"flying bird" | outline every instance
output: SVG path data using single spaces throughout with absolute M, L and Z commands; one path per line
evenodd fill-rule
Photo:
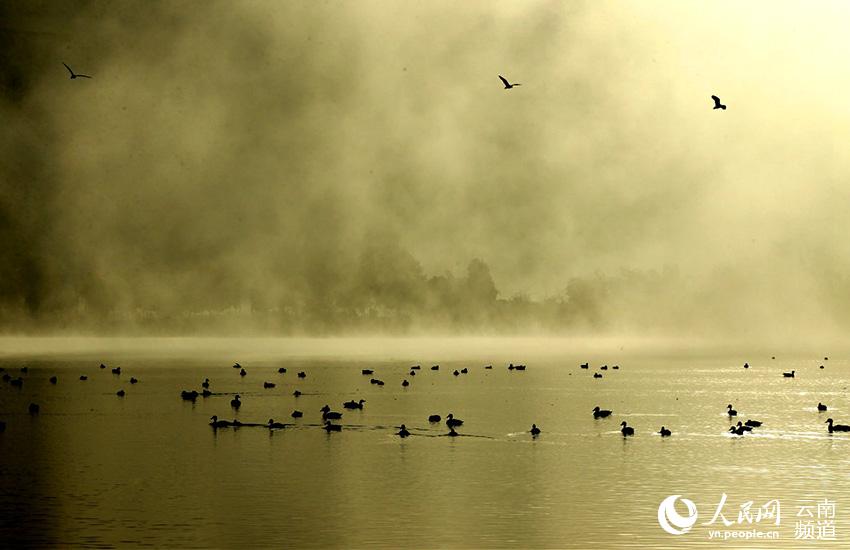
M 500 79 L 503 83 L 504 85 L 504 89 L 510 89 L 516 86 L 522 86 L 520 85 L 522 84 L 518 83 L 511 84 L 507 79 L 500 75 L 498 75 Z
M 726 105 L 722 104 L 721 105 L 720 98 L 715 95 L 712 95 L 711 98 L 713 99 L 714 103 L 715 104 L 713 108 L 714 110 L 719 109 L 726 110 Z
M 62 64 L 66 67 L 70 74 L 70 79 L 83 78 L 87 78 L 91 79 L 92 77 L 88 75 L 74 73 L 74 72 L 68 65 L 63 62 Z

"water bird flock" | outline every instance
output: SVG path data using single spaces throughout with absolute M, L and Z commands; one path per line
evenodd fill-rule
M 277 430 L 285 428 L 287 424 L 276 422 L 271 418 L 265 423 L 240 422 L 237 418 L 232 421 L 220 420 L 214 415 L 209 423 L 213 428 L 264 427 Z M 329 403 L 320 409 L 322 416 L 321 428 L 329 433 L 341 431 L 343 426 L 332 422 L 332 420 L 342 420 L 343 413 L 331 410 Z M 748 418 L 745 422 L 739 421 L 729 428 L 728 432 L 737 436 L 742 436 L 762 426 L 763 422 Z M 211 380 L 205 377 L 201 385 L 204 391 L 200 393 L 195 390 L 182 390 L 180 395 L 183 400 L 195 402 L 199 395 L 206 397 L 214 395 L 209 389 Z M 450 411 L 444 422 L 450 433 L 444 434 L 453 438 L 461 435 L 454 429 L 463 425 L 464 421 L 455 417 Z M 850 426 L 836 423 L 829 417 L 825 422 L 829 434 L 837 432 L 850 432 Z M 13 378 L 1 367 L 2 379 L 13 387 L 22 388 L 24 379 L 21 377 Z M 613 415 L 613 411 L 596 406 L 592 409 L 593 419 L 604 419 Z M 342 402 L 343 408 L 349 410 L 363 410 L 364 399 Z M 635 429 L 624 420 L 620 424 L 620 432 L 624 437 L 636 435 Z M 238 411 L 242 404 L 240 395 L 236 393 L 230 403 L 232 408 Z M 411 433 L 403 423 L 395 434 L 401 437 L 410 437 Z M 34 402 L 29 404 L 28 412 L 34 416 L 40 413 L 40 406 Z M 508 371 L 526 371 L 526 365 L 509 363 Z M 656 434 L 662 437 L 671 437 L 672 431 L 664 425 Z M 431 425 L 441 423 L 442 417 L 438 414 L 433 414 L 428 417 L 428 421 Z M 730 402 L 726 407 L 727 417 L 737 417 L 738 413 Z M 535 423 L 528 432 L 536 438 L 542 431 Z M 470 369 L 465 367 L 451 371 L 453 375 L 468 374 Z M 782 372 L 783 378 L 796 378 L 796 369 L 789 372 Z M 817 402 L 817 412 L 825 412 L 829 409 L 826 404 Z M 303 418 L 303 412 L 295 409 L 291 414 L 292 419 Z M 246 370 L 237 362 L 232 368 L 238 369 L 241 376 L 245 376 Z M 58 376 L 52 375 L 46 380 L 53 385 L 58 384 Z M 267 389 L 275 388 L 277 383 L 265 381 L 262 386 Z M 373 378 L 369 381 L 374 385 L 383 386 L 384 382 L 379 379 Z M 421 369 L 420 364 L 410 367 L 410 376 L 415 375 L 415 371 Z M 121 367 L 113 367 L 110 372 L 119 376 L 122 372 Z M 362 369 L 362 375 L 374 375 L 374 369 Z M 590 370 L 591 366 L 588 362 L 578 365 L 583 370 Z M 126 393 L 122 387 L 115 394 L 120 397 L 125 397 Z M 6 422 L 0 420 L 0 431 L 6 430 Z M 20 368 L 20 372 L 27 374 L 30 370 L 25 366 Z M 137 377 L 130 377 L 130 383 L 135 385 L 138 381 Z M 299 378 L 306 378 L 306 372 L 302 371 L 297 374 Z M 608 370 L 608 364 L 599 366 L 599 370 Z M 439 365 L 433 365 L 430 370 L 439 371 Z M 302 393 L 296 389 L 293 394 L 296 398 Z M 603 375 L 594 371 L 593 377 L 598 378 Z M 83 381 L 89 378 L 84 374 L 78 377 Z M 109 369 L 105 364 L 100 364 L 99 369 Z M 612 365 L 611 370 L 618 370 L 620 365 Z M 277 372 L 285 373 L 287 369 L 280 367 Z M 406 386 L 410 383 L 405 378 L 402 385 Z M 484 369 L 492 369 L 492 365 L 485 365 Z M 744 363 L 744 368 L 750 368 L 749 363 Z

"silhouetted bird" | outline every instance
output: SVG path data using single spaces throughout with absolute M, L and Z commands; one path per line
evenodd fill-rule
M 274 422 L 274 420 L 270 418 L 267 425 L 271 429 L 279 429 L 284 428 L 287 426 L 285 424 L 281 423 Z
M 210 384 L 208 377 L 207 379 L 206 377 L 203 383 L 202 382 L 202 387 L 205 388 L 209 388 Z
M 452 412 L 447 415 L 446 425 L 449 427 L 454 427 L 462 425 L 465 421 L 455 418 L 454 418 Z
M 397 435 L 403 438 L 409 436 L 410 432 L 406 429 L 406 427 L 403 423 L 400 427 L 400 431 L 396 433 L 398 434 Z
M 733 409 L 732 405 L 728 403 L 727 408 L 727 413 L 729 417 L 737 416 L 737 411 Z
M 537 424 L 532 424 L 532 426 L 530 432 L 532 436 L 536 436 L 540 434 L 541 432 L 541 430 L 535 425 Z
M 87 380 L 87 376 L 85 375 L 81 375 L 79 378 L 79 380 L 83 381 Z
M 215 414 L 211 418 L 210 426 L 214 428 L 228 427 L 232 424 L 228 421 L 224 420 L 218 420 L 218 418 Z
M 600 370 L 608 370 L 608 366 L 606 365 L 602 365 L 604 366 L 600 367 Z
M 602 374 L 597 372 L 598 373 L 593 373 L 593 378 L 602 378 L 603 376 Z
M 752 431 L 753 427 L 751 426 L 742 424 L 742 422 L 738 421 L 737 425 L 737 429 L 740 429 L 746 431 Z
M 584 363 L 580 365 L 581 370 L 582 369 L 589 369 L 589 365 L 588 363 Z
M 458 376 L 460 374 L 458 370 L 454 370 L 453 373 L 454 376 Z
M 282 367 L 278 369 L 278 373 L 280 373 L 282 374 L 287 372 L 287 369 Z
M 370 369 L 362 369 L 361 374 L 366 375 L 372 375 L 374 372 L 374 370 Z
M 136 377 L 131 377 L 130 380 L 130 384 L 134 384 L 138 383 L 138 379 L 134 378 Z
M 710 96 L 714 101 L 714 105 L 713 109 L 719 109 L 726 110 L 726 105 L 720 103 L 720 98 L 715 95 Z
M 50 376 L 49 382 L 52 384 L 56 384 L 58 380 L 56 376 L 52 376 L 51 378 Z
M 795 376 L 795 370 L 793 370 L 789 373 L 790 372 L 783 372 L 783 377 L 792 378 L 796 377 Z
M 749 365 L 746 361 L 743 366 L 743 368 L 748 369 L 749 367 Z
M 299 418 L 303 417 L 303 412 L 298 410 L 294 410 L 291 415 L 292 418 Z
M 299 377 L 297 378 L 306 378 L 306 373 L 303 371 L 299 372 L 298 372 L 297 376 Z
M 235 369 L 240 369 L 242 368 L 240 364 L 238 363 L 236 363 L 231 367 Z
M 298 391 L 300 390 L 296 390 L 293 392 L 293 396 L 298 397 L 303 394 L 301 393 L 303 392 Z
M 409 377 L 410 375 L 411 377 L 416 375 L 416 371 L 415 370 L 411 370 L 409 373 Z
M 275 383 L 269 382 L 264 382 L 263 387 L 266 389 L 273 388 L 277 385 Z
M 762 426 L 763 422 L 749 419 L 743 424 L 746 426 L 754 427 L 758 427 Z
M 421 369 L 421 365 L 415 365 L 410 368 L 413 370 L 419 370 Z
M 819 412 L 822 412 L 827 411 L 827 406 L 819 402 L 817 408 Z
M 828 425 L 828 429 L 829 433 L 837 432 L 846 432 L 850 431 L 850 426 L 838 424 L 833 424 L 833 419 L 829 418 L 826 422 Z
M 429 416 L 428 421 L 432 423 L 437 423 L 441 421 L 441 416 L 436 414 L 434 414 Z
M 595 419 L 608 417 L 612 414 L 612 410 L 601 410 L 599 406 L 596 406 L 592 411 Z
M 110 371 L 114 374 L 121 374 L 121 368 L 119 367 L 115 367 L 117 368 L 114 368 Z
M 729 432 L 739 436 L 743 436 L 746 430 L 743 429 L 743 426 L 738 427 L 734 426 L 730 426 Z
M 74 72 L 68 65 L 63 62 L 63 64 L 69 72 L 70 74 L 70 79 L 83 78 L 87 78 L 91 79 L 92 77 L 88 75 L 74 73 Z
M 105 364 L 100 364 L 99 368 L 101 369 L 105 369 L 107 368 Z
M 500 75 L 498 75 L 500 80 L 502 81 L 504 85 L 504 89 L 510 89 L 516 86 L 521 86 L 521 83 L 517 83 L 511 84 L 507 79 Z
M 625 436 L 633 436 L 634 434 L 634 429 L 631 427 L 627 426 L 626 420 L 621 423 L 621 432 L 625 438 Z
M 124 397 L 125 395 L 125 391 L 122 389 L 120 389 L 117 393 L 116 391 L 116 395 L 120 397 Z
M 241 369 L 239 374 L 243 377 L 246 376 L 247 373 L 244 368 L 242 369 Z
M 431 371 L 432 370 L 434 371 L 439 370 L 439 365 L 435 365 L 431 367 Z
M 237 394 L 231 401 L 231 405 L 233 408 L 238 410 L 241 406 L 242 402 L 240 400 L 240 395 Z
M 402 387 L 407 387 L 409 386 L 409 382 L 407 380 L 403 380 L 402 384 Z
M 343 403 L 343 407 L 347 409 L 363 409 L 363 403 L 366 401 L 363 399 L 358 400 L 360 401 L 355 401 L 353 400 L 346 402 Z
M 324 420 L 331 419 L 341 419 L 342 413 L 331 411 L 330 407 L 326 403 L 320 410 L 322 414 Z
M 182 391 L 181 392 L 181 398 L 184 400 L 190 401 L 194 402 L 198 396 L 199 395 L 197 391 L 194 390 L 190 391 L 184 390 Z
M 672 435 L 672 432 L 668 429 L 666 429 L 663 425 L 658 433 L 663 437 L 666 437 Z
M 487 369 L 491 369 L 493 368 L 492 365 L 487 365 L 483 368 Z

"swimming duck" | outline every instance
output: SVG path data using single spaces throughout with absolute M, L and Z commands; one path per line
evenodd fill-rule
M 121 368 L 119 367 L 118 367 L 111 369 L 111 371 L 114 374 L 121 374 Z
M 826 422 L 828 425 L 828 429 L 829 433 L 837 432 L 846 432 L 850 431 L 850 426 L 837 424 L 833 424 L 833 419 L 829 418 Z
M 672 435 L 672 432 L 668 429 L 666 427 L 662 426 L 659 432 L 662 438 L 663 437 L 667 437 Z
M 790 371 L 792 372 L 783 372 L 783 377 L 792 378 L 796 377 L 795 376 L 795 370 Z
M 327 404 L 320 409 L 321 413 L 322 411 L 323 420 L 334 419 L 341 419 L 342 413 L 331 411 L 330 407 Z
M 244 368 L 242 369 L 241 369 L 239 374 L 243 377 L 246 376 L 247 373 Z
M 214 414 L 211 418 L 210 426 L 214 428 L 218 428 L 227 427 L 231 425 L 229 421 L 223 420 L 218 420 L 218 417 Z
M 414 376 L 416 375 L 416 371 L 412 370 L 409 372 L 409 376 Z
M 741 421 L 738 421 L 736 427 L 738 430 L 749 431 L 747 432 L 752 431 L 753 427 L 748 425 L 744 425 Z
M 273 388 L 277 385 L 275 383 L 269 382 L 264 382 L 263 387 L 266 389 Z
M 819 402 L 817 408 L 818 411 L 821 412 L 827 411 L 827 406 Z
M 274 422 L 274 420 L 270 418 L 267 424 L 268 428 L 273 429 L 281 429 L 286 427 L 286 425 L 282 423 Z
M 296 390 L 293 392 L 293 396 L 298 397 L 303 394 L 301 393 L 303 392 L 298 391 L 300 390 Z
M 370 369 L 362 369 L 361 372 L 362 375 L 370 375 L 374 374 L 374 370 Z
M 459 374 L 460 374 L 458 370 L 454 370 L 453 373 L 454 376 L 459 376 Z
M 181 390 L 181 399 L 186 400 L 194 402 L 198 396 L 198 392 L 194 390 L 190 391 L 183 390 L 182 392 Z
M 625 438 L 625 436 L 633 436 L 634 434 L 634 430 L 633 428 L 628 426 L 625 420 L 621 424 L 621 432 Z
M 404 424 L 403 423 L 400 427 L 400 431 L 396 434 L 399 436 L 403 438 L 408 436 L 411 435 Z
M 739 436 L 743 436 L 745 432 L 746 431 L 742 428 L 744 427 L 731 426 L 729 430 L 729 432 Z
M 432 372 L 433 371 L 439 370 L 439 365 L 433 365 L 431 368 Z
M 240 400 L 240 395 L 237 394 L 231 401 L 230 403 L 233 408 L 238 410 L 241 406 L 242 402 Z
M 407 380 L 403 380 L 402 384 L 402 387 L 407 387 L 409 386 L 409 382 Z
M 489 370 L 493 368 L 493 366 L 491 365 L 486 365 L 484 368 Z
M 306 373 L 303 371 L 297 373 L 298 378 L 306 378 Z
M 122 389 L 120 389 L 120 390 L 116 392 L 116 395 L 120 397 L 124 397 L 125 395 L 125 391 Z
M 763 423 L 764 422 L 748 419 L 744 424 L 745 426 L 756 427 L 760 427 Z
M 287 369 L 282 367 L 280 367 L 277 372 L 282 374 L 287 372 Z
M 81 375 L 79 378 L 79 380 L 83 381 L 87 380 L 87 376 L 85 375 Z
M 732 417 L 737 416 L 737 411 L 733 409 L 733 408 L 732 404 L 728 404 L 727 407 L 727 412 L 728 416 Z
M 584 363 L 580 365 L 581 370 L 582 369 L 589 369 L 589 363 Z
M 593 410 L 593 415 L 595 419 L 608 417 L 612 414 L 612 410 L 601 410 L 599 406 L 595 406 Z
M 421 369 L 421 365 L 415 365 L 410 368 L 413 370 L 419 370 Z
M 298 410 L 294 410 L 291 415 L 292 418 L 299 418 L 303 417 L 303 412 Z
M 235 369 L 240 369 L 242 368 L 240 364 L 237 362 L 231 367 Z
M 346 402 L 343 403 L 343 407 L 347 409 L 363 409 L 363 403 L 366 401 L 363 399 L 358 400 L 360 401 L 355 401 L 353 400 Z
M 608 366 L 606 365 L 604 365 L 600 367 L 600 370 L 608 370 Z
M 202 387 L 205 388 L 209 388 L 210 386 L 210 382 L 208 378 L 205 378 L 204 382 L 202 382 Z
M 446 425 L 449 427 L 453 427 L 462 425 L 465 421 L 455 418 L 454 418 L 452 412 L 447 415 Z
M 598 373 L 593 373 L 593 378 L 602 378 L 603 376 L 602 374 L 597 372 Z
M 532 424 L 532 426 L 530 432 L 532 436 L 536 436 L 540 434 L 541 432 L 541 430 L 535 425 L 537 424 Z
M 101 363 L 99 367 L 101 369 L 105 369 L 108 367 L 105 364 Z
M 130 384 L 134 384 L 138 383 L 138 379 L 134 378 L 136 377 L 131 377 L 130 380 Z
M 441 416 L 437 414 L 434 414 L 429 416 L 428 421 L 432 423 L 437 423 L 441 421 Z
M 460 372 L 463 374 L 467 374 L 468 372 L 468 368 L 464 367 L 465 368 L 462 368 Z

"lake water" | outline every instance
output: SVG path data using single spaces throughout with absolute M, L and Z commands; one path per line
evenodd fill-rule
M 844 358 L 805 354 L 710 352 L 636 346 L 633 342 L 599 341 L 592 345 L 541 340 L 96 340 L 3 340 L 1 367 L 25 380 L 21 389 L 0 382 L 0 417 L 8 426 L 0 436 L 0 540 L 4 546 L 306 547 L 489 548 L 850 547 L 850 434 L 827 434 L 825 419 L 850 424 L 850 366 Z M 658 504 L 672 494 L 694 501 L 699 517 L 690 532 L 673 536 L 659 527 Z M 742 503 L 753 500 L 752 511 L 771 500 L 780 501 L 780 521 L 737 522 Z M 731 435 L 725 409 L 731 402 L 742 419 L 760 419 L 765 425 L 742 438 Z M 258 427 L 211 429 L 210 415 L 247 422 L 294 422 L 294 426 L 274 431 Z M 778 532 L 779 540 L 710 539 L 710 530 Z M 465 421 L 457 438 L 445 437 L 445 424 L 428 424 L 428 415 L 452 413 Z M 324 404 L 343 413 L 341 432 L 328 434 L 319 427 Z M 180 399 L 181 389 L 198 389 L 206 377 L 216 395 L 191 403 Z M 734 524 L 710 523 L 723 493 L 728 497 L 722 512 Z M 596 404 L 615 411 L 611 418 L 595 420 L 590 411 Z M 363 411 L 342 411 L 342 401 L 365 398 Z M 636 429 L 635 437 L 623 438 L 618 429 L 623 419 Z M 386 386 L 371 385 L 362 368 L 371 368 Z M 835 537 L 835 541 L 795 539 L 803 533 Z M 403 422 L 414 434 L 403 440 L 393 434 Z M 100 362 L 123 368 L 120 376 L 99 368 Z M 236 392 L 244 402 L 237 414 L 229 404 Z M 508 371 L 507 362 L 528 364 L 525 372 Z M 674 431 L 668 439 L 656 435 L 662 424 Z M 534 422 L 544 431 L 535 439 L 527 432 Z M 26 412 L 30 401 L 41 405 L 36 417 Z M 231 365 L 237 360 L 248 372 L 244 378 Z M 831 406 L 826 414 L 816 410 L 819 400 Z M 305 412 L 299 420 L 289 418 L 294 408 Z M 465 367 L 470 373 L 454 377 L 451 371 Z M 797 377 L 788 380 L 780 373 L 794 369 Z M 408 373 L 415 363 L 423 366 L 412 378 Z M 597 371 L 605 363 L 621 369 Z

